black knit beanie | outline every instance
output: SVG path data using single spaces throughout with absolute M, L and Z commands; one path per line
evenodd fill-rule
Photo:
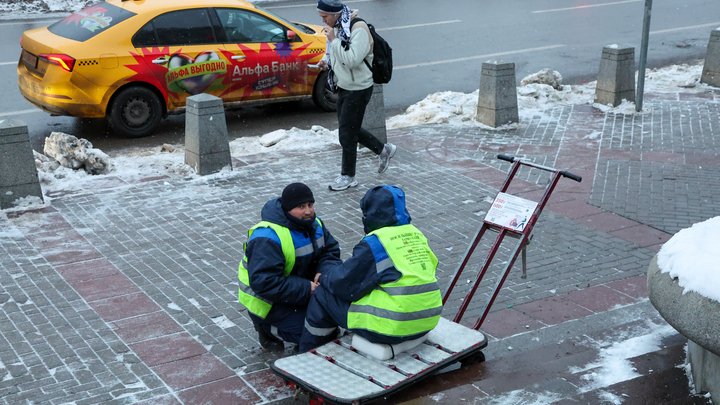
M 286 186 L 282 193 L 281 200 L 282 209 L 287 213 L 297 206 L 307 202 L 314 202 L 315 200 L 312 192 L 308 186 L 302 183 L 293 183 L 287 186 Z
M 337 14 L 343 11 L 344 6 L 340 0 L 318 0 L 317 10 L 327 13 L 332 14 Z

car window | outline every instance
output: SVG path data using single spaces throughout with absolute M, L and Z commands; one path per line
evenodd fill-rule
M 73 40 L 83 42 L 103 32 L 125 20 L 136 15 L 136 14 L 105 2 L 103 2 L 77 12 L 49 26 L 48 30 L 56 35 Z
M 262 11 L 272 16 L 277 20 L 283 22 L 289 26 L 292 26 L 298 28 L 308 34 L 314 34 L 315 30 L 305 25 L 294 22 L 289 21 L 278 15 L 260 6 L 255 5 L 255 9 Z
M 138 48 L 142 47 L 146 47 L 157 46 L 157 39 L 153 28 L 152 21 L 143 27 L 133 36 L 132 41 L 134 47 Z
M 226 35 L 229 43 L 251 43 L 280 42 L 286 40 L 286 27 L 261 15 L 247 10 L 226 8 L 220 8 L 216 10 Z
M 157 17 L 151 22 L 156 34 L 158 43 L 157 45 L 162 46 L 197 45 L 216 43 L 216 38 L 209 18 L 207 9 L 197 9 L 181 10 L 167 13 Z

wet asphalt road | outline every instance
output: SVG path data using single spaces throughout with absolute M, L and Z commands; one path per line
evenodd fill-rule
M 574 84 L 595 79 L 603 46 L 611 44 L 633 45 L 639 58 L 644 0 L 516 0 L 496 1 L 458 0 L 452 3 L 436 0 L 352 0 L 346 2 L 350 7 L 360 9 L 361 17 L 373 23 L 393 48 L 395 68 L 392 81 L 384 89 L 387 115 L 395 115 L 433 92 L 444 91 L 472 92 L 478 87 L 482 62 L 495 59 L 515 63 L 517 81 L 545 67 L 557 70 L 563 75 L 565 83 Z M 152 146 L 183 141 L 184 115 L 171 116 L 163 122 L 155 135 L 146 138 L 130 140 L 113 136 L 104 120 L 86 120 L 68 117 L 53 117 L 36 109 L 22 98 L 17 88 L 16 64 L 20 53 L 19 40 L 24 30 L 47 25 L 60 17 L 46 17 L 36 20 L 0 20 L 0 119 L 17 118 L 27 123 L 33 148 L 40 151 L 45 138 L 53 131 L 61 131 L 90 140 L 97 148 L 110 152 L 131 146 Z M 711 30 L 720 27 L 720 3 L 716 0 L 687 0 L 681 3 L 655 1 L 653 7 L 648 68 L 703 58 Z M 259 135 L 278 129 L 296 127 L 306 129 L 313 125 L 321 125 L 333 129 L 337 126 L 335 114 L 322 112 L 308 100 L 228 111 L 227 122 L 231 138 Z M 310 1 L 257 3 L 288 19 L 301 22 L 321 24 L 314 2 Z

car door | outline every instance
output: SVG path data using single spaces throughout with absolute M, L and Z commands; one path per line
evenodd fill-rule
M 188 96 L 204 93 L 219 96 L 225 91 L 224 81 L 228 72 L 228 62 L 225 58 L 225 49 L 223 44 L 225 36 L 211 10 L 206 8 L 196 8 L 169 12 L 155 17 L 136 33 L 133 38 L 133 44 L 146 62 L 167 95 L 169 109 L 184 106 Z
M 228 75 L 230 82 L 224 96 L 228 101 L 242 101 L 282 97 L 309 93 L 307 80 L 308 72 L 307 62 L 301 61 L 300 55 L 305 48 L 297 35 L 292 35 L 288 38 L 288 27 L 260 13 L 250 10 L 238 8 L 215 8 L 226 37 L 225 45 L 229 62 Z

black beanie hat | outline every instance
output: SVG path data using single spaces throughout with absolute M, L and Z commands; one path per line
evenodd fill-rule
M 340 0 L 319 0 L 317 7 L 318 11 L 320 11 L 331 14 L 336 14 L 341 13 L 344 7 Z
M 297 206 L 307 202 L 314 202 L 315 200 L 312 192 L 308 186 L 302 183 L 293 183 L 287 186 L 286 186 L 282 193 L 281 201 L 282 209 L 287 213 Z

